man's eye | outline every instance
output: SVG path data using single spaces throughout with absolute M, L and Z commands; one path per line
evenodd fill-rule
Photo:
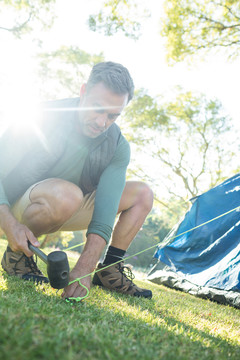
M 108 119 L 111 120 L 115 120 L 116 119 L 118 115 L 114 114 L 108 114 Z
M 104 114 L 105 110 L 100 108 L 96 108 L 95 111 L 96 113 L 100 114 Z

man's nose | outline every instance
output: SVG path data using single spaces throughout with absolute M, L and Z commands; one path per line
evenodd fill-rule
M 103 113 L 105 114 L 98 114 L 97 118 L 96 119 L 96 123 L 99 128 L 104 128 L 106 124 L 107 120 L 108 116 L 107 118 L 107 113 Z

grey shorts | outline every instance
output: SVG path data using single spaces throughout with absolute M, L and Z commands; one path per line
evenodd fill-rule
M 94 204 L 96 191 L 85 195 L 81 204 L 77 212 L 63 224 L 59 230 L 66 231 L 74 231 L 87 229 L 90 222 L 91 221 L 94 208 Z M 22 222 L 22 217 L 25 210 L 31 203 L 30 195 L 32 190 L 42 182 L 38 182 L 30 187 L 28 189 L 23 195 L 22 197 L 18 199 L 16 203 L 11 208 L 13 214 L 19 222 Z

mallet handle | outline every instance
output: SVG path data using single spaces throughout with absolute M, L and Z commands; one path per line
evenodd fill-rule
M 34 246 L 30 243 L 28 245 L 30 250 L 35 254 L 43 261 L 47 264 L 47 255 L 44 253 L 38 248 Z

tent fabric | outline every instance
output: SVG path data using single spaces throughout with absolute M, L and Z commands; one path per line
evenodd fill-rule
M 160 285 L 162 285 L 178 290 L 182 291 L 203 299 L 208 299 L 225 305 L 229 305 L 240 309 L 240 292 L 221 290 L 214 288 L 199 286 L 190 282 L 184 277 L 182 277 L 175 272 L 165 268 L 162 270 L 157 270 L 149 275 L 148 276 L 148 280 Z
M 166 274 L 169 274 L 169 285 L 181 281 L 196 289 L 188 292 L 206 293 L 207 289 L 212 292 L 217 290 L 221 292 L 228 292 L 240 303 L 239 297 L 240 293 L 240 173 L 216 186 L 216 187 L 193 199 L 191 207 L 179 225 L 177 225 L 163 242 L 165 245 L 159 245 L 154 255 L 159 262 L 150 273 L 149 280 L 153 281 L 154 273 L 156 277 L 158 271 L 164 272 L 164 281 L 166 284 Z M 228 300 L 218 301 L 224 303 Z M 231 300 L 234 306 L 235 300 Z M 193 228 L 195 230 L 187 231 Z M 172 279 L 174 274 L 175 280 Z M 207 297 L 211 298 L 212 294 Z

